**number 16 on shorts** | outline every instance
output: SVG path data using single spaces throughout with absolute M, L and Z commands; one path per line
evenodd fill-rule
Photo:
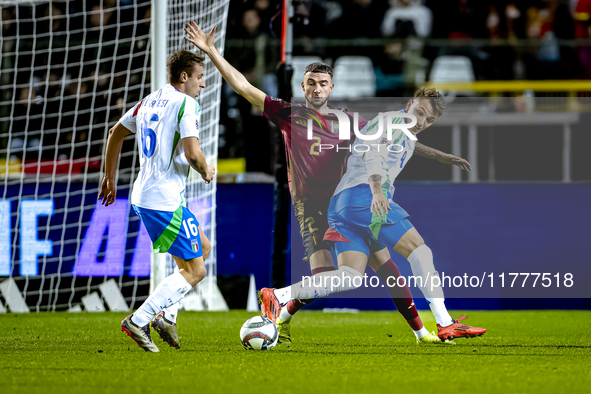
M 198 228 L 195 224 L 194 222 L 194 218 L 190 218 L 182 221 L 183 228 L 184 228 L 187 239 L 190 239 L 199 235 Z M 195 252 L 199 251 L 199 246 L 198 239 L 193 239 L 195 240 L 191 240 L 191 249 Z

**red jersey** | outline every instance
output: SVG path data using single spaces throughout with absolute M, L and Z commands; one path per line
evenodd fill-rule
M 283 100 L 265 96 L 263 115 L 281 129 L 285 141 L 288 171 L 288 181 L 293 200 L 314 201 L 331 198 L 335 189 L 346 169 L 347 159 L 350 155 L 350 150 L 355 138 L 352 126 L 349 132 L 350 139 L 344 140 L 339 138 L 339 122 L 335 115 L 320 115 L 319 112 L 301 105 L 295 105 Z M 307 120 L 312 118 L 313 132 L 313 139 L 307 139 Z M 366 125 L 367 121 L 359 116 L 358 121 L 360 130 Z M 351 124 L 353 123 L 353 113 L 340 109 L 349 116 Z

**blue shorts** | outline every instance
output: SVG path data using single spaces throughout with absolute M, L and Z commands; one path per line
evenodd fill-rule
M 328 221 L 331 228 L 327 233 L 325 240 L 332 242 L 337 255 L 345 251 L 358 251 L 368 255 L 377 252 L 385 247 L 393 248 L 403 235 L 413 226 L 408 219 L 409 215 L 405 210 L 391 200 L 389 193 L 385 192 L 391 209 L 384 218 L 380 217 L 370 211 L 373 196 L 367 183 L 342 191 L 331 199 L 328 212 Z
M 198 221 L 188 208 L 181 206 L 174 212 L 159 211 L 139 207 L 135 205 L 132 205 L 134 209 L 144 224 L 153 244 L 153 251 L 156 253 L 169 253 L 184 260 L 189 260 L 203 256 L 201 241 L 198 229 L 199 225 Z

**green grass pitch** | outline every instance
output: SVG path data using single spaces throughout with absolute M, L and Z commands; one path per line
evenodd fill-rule
M 333 393 L 444 393 L 448 392 L 483 393 L 560 393 L 591 392 L 591 311 L 471 311 L 466 323 L 487 328 L 488 332 L 482 338 L 456 339 L 456 346 L 418 346 L 410 329 L 397 312 L 367 312 L 356 314 L 327 314 L 303 311 L 294 319 L 292 330 L 294 341 L 289 348 L 280 346 L 269 352 L 245 351 L 239 343 L 239 330 L 244 320 L 256 314 L 243 311 L 233 311 L 228 313 L 182 313 L 178 316 L 182 350 L 170 349 L 153 333 L 161 352 L 157 354 L 144 352 L 120 330 L 119 323 L 126 314 L 116 313 L 0 315 L 0 393 L 216 393 L 307 393 L 312 392 Z M 422 311 L 421 315 L 428 329 L 435 329 L 435 324 L 430 312 Z

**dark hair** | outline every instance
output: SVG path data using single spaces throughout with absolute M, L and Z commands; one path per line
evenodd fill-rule
M 170 56 L 167 61 L 167 66 L 168 82 L 172 84 L 178 82 L 183 71 L 186 72 L 189 77 L 191 76 L 195 64 L 203 65 L 205 59 L 204 56 L 185 50 L 179 50 Z
M 333 69 L 329 66 L 326 64 L 320 62 L 316 62 L 308 65 L 304 71 L 304 75 L 309 72 L 316 73 L 324 73 L 329 74 L 332 79 L 333 75 Z
M 444 98 L 442 94 L 434 88 L 425 87 L 420 89 L 415 93 L 414 98 L 429 99 L 434 112 L 439 118 L 443 113 L 447 111 L 447 106 Z

